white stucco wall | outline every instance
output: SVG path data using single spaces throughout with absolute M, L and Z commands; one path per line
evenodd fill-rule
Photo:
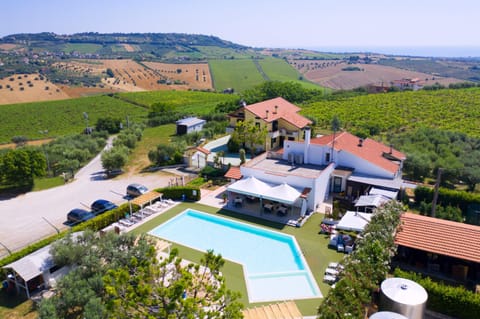
M 333 163 L 323 170 L 321 174 L 315 181 L 315 186 L 314 191 L 315 195 L 313 203 L 313 207 L 310 207 L 310 202 L 309 204 L 309 208 L 314 210 L 325 200 L 327 195 L 329 192 L 329 186 L 330 176 L 335 168 Z
M 354 155 L 347 152 L 341 151 L 336 153 L 334 158 L 337 165 L 342 166 L 351 167 L 355 168 L 355 174 L 361 174 L 375 177 L 393 179 L 396 175 L 380 167 Z
M 334 151 L 333 160 L 337 166 L 351 167 L 355 169 L 355 173 L 362 174 L 374 177 L 393 179 L 397 174 L 397 172 L 393 173 L 382 168 L 350 153 L 345 151 Z M 325 165 L 329 164 L 325 160 L 326 153 L 330 153 L 330 158 L 332 158 L 331 149 L 330 147 L 314 144 L 310 144 L 308 154 L 308 164 Z M 288 161 L 288 154 L 292 152 L 296 154 L 303 154 L 304 150 L 304 143 L 289 141 L 285 141 L 284 148 L 283 159 Z

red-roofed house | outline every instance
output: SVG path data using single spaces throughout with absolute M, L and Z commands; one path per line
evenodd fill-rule
M 395 242 L 399 247 L 395 262 L 406 268 L 414 268 L 430 275 L 441 277 L 444 276 L 463 281 L 470 279 L 478 282 L 480 278 L 480 226 L 466 224 L 409 213 L 404 213 L 401 217 L 401 225 L 396 237 Z
M 260 127 L 266 126 L 268 131 L 267 139 L 265 146 L 267 150 L 283 146 L 284 140 L 299 141 L 303 139 L 305 128 L 312 123 L 310 120 L 298 114 L 301 109 L 297 106 L 280 97 L 245 106 L 229 114 L 229 132 L 233 131 L 238 121 L 252 121 Z
M 344 192 L 348 198 L 357 198 L 362 195 L 369 193 L 373 186 L 386 190 L 398 191 L 402 184 L 401 174 L 404 160 L 406 156 L 392 147 L 368 138 L 364 139 L 355 136 L 347 132 L 338 132 L 338 133 L 309 139 L 311 134 L 306 134 L 305 141 L 300 142 L 292 141 L 286 141 L 284 146 L 283 159 L 300 164 L 328 165 L 333 162 L 335 168 L 331 175 L 329 190 L 334 193 Z

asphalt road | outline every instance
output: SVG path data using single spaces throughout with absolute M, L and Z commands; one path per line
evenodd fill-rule
M 3 246 L 8 247 L 11 251 L 15 251 L 43 238 L 56 233 L 56 228 L 60 230 L 67 228 L 65 224 L 67 213 L 74 208 L 87 208 L 94 201 L 101 198 L 109 200 L 117 204 L 126 202 L 125 194 L 127 185 L 131 183 L 141 183 L 150 189 L 167 186 L 172 176 L 159 172 L 125 177 L 119 176 L 114 179 L 105 179 L 102 174 L 103 170 L 101 165 L 100 154 L 75 175 L 74 180 L 62 186 L 57 187 L 42 191 L 28 193 L 13 198 L 0 201 L 0 257 L 6 256 L 7 251 Z

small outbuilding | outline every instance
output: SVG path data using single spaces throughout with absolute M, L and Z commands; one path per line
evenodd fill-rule
M 190 118 L 186 118 L 176 121 L 176 133 L 177 135 L 181 135 L 191 133 L 193 132 L 202 130 L 206 122 L 207 121 L 196 117 L 188 117 Z
M 32 293 L 54 286 L 58 279 L 66 274 L 70 268 L 66 267 L 60 267 L 56 266 L 50 253 L 51 244 L 44 247 L 22 258 L 3 267 L 7 274 L 7 279 L 6 281 L 8 285 L 7 289 L 16 289 L 18 294 L 22 289 L 24 291 L 29 299 Z

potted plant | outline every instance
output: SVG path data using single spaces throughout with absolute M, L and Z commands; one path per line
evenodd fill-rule
M 226 203 L 227 201 L 228 196 L 226 192 L 225 191 L 222 195 L 223 201 L 223 203 Z

